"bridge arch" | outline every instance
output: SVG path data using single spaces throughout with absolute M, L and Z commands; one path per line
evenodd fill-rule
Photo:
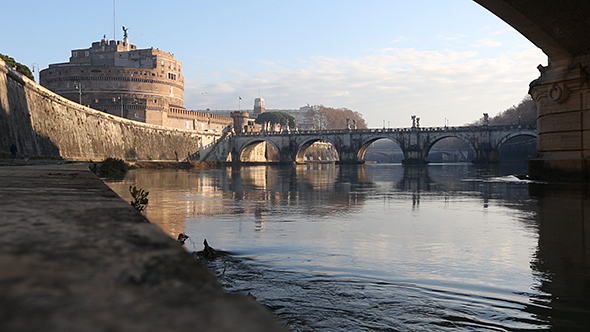
M 241 146 L 237 150 L 237 157 L 240 162 L 279 162 L 279 150 L 275 144 L 270 140 L 262 138 L 251 140 L 246 142 Z
M 514 138 L 522 136 L 527 136 L 536 138 L 538 137 L 536 133 L 530 132 L 523 132 L 521 133 L 510 133 L 502 137 L 498 142 L 496 148 L 496 150 L 498 150 L 508 141 Z
M 432 151 L 433 147 L 438 143 L 446 139 L 457 139 L 467 144 L 470 150 L 475 154 L 477 150 L 475 145 L 473 141 L 464 135 L 462 135 L 459 133 L 446 133 L 437 137 L 430 142 L 425 148 L 424 156 L 428 161 L 428 157 Z
M 527 1 L 493 0 L 474 0 L 507 23 L 538 47 L 554 61 L 564 60 L 580 54 L 588 54 L 590 38 L 586 32 L 590 27 L 590 23 L 585 18 L 590 9 L 590 5 L 584 1 L 560 1 L 559 4 L 551 0 L 536 0 L 533 6 Z
M 321 143 L 330 144 L 335 151 L 335 155 L 338 156 L 338 149 L 334 143 L 329 140 L 325 140 L 320 137 L 313 137 L 315 138 L 310 138 L 303 141 L 299 143 L 297 148 L 297 152 L 295 156 L 295 163 L 306 163 L 305 157 L 307 153 L 313 145 L 317 143 Z M 327 154 L 329 154 L 329 150 L 328 148 Z M 339 160 L 337 160 L 331 160 L 335 162 Z M 325 161 L 331 161 L 326 159 Z
M 365 157 L 368 150 L 372 144 L 378 141 L 382 140 L 386 140 L 391 141 L 394 143 L 401 149 L 402 146 L 398 140 L 393 137 L 384 135 L 382 136 L 378 135 L 380 136 L 375 136 L 367 139 L 361 143 L 361 146 L 357 153 L 357 159 L 360 161 L 365 161 Z

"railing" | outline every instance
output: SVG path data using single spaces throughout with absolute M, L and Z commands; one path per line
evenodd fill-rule
M 266 131 L 254 132 L 236 133 L 235 136 L 244 137 L 273 136 L 296 135 L 311 135 L 348 134 L 352 133 L 361 134 L 412 132 L 416 131 L 423 132 L 462 132 L 485 131 L 521 130 L 536 130 L 536 127 L 528 125 L 506 125 L 504 126 L 469 126 L 447 127 L 425 127 L 403 128 L 394 128 L 358 129 L 341 129 L 319 130 L 306 130 L 284 131 Z

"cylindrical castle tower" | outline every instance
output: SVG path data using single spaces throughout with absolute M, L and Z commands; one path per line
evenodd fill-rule
M 138 50 L 135 45 L 130 45 L 127 37 L 124 42 L 105 39 L 92 43 L 92 48 L 73 50 L 68 63 L 49 64 L 49 68 L 40 71 L 40 84 L 57 93 L 71 100 L 114 115 L 152 124 L 164 125 L 166 121 L 164 113 L 172 107 L 183 108 L 183 100 L 184 82 L 181 62 L 174 59 L 173 54 L 152 48 Z

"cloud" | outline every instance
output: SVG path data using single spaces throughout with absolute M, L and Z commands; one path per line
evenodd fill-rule
M 450 50 L 432 51 L 398 48 L 387 48 L 359 58 L 339 57 L 316 57 L 303 62 L 304 66 L 297 70 L 288 70 L 272 65 L 266 70 L 254 75 L 235 74 L 231 81 L 216 81 L 197 86 L 187 86 L 185 92 L 185 106 L 190 109 L 237 109 L 237 94 L 243 97 L 242 109 L 253 108 L 247 102 L 259 96 L 265 98 L 267 109 L 296 109 L 306 104 L 321 104 L 334 107 L 346 107 L 361 112 L 371 127 L 378 127 L 386 120 L 396 127 L 407 127 L 410 123 L 410 115 L 415 114 L 421 117 L 422 126 L 438 126 L 444 124 L 444 118 L 450 118 L 450 125 L 461 125 L 477 119 L 484 113 L 495 114 L 519 102 L 527 92 L 529 82 L 538 77 L 536 66 L 547 59 L 540 50 L 532 48 L 492 58 L 481 58 L 476 51 L 459 52 Z M 205 97 L 202 91 L 209 92 Z
M 476 48 L 489 47 L 498 47 L 502 46 L 502 42 L 497 41 L 490 38 L 484 38 L 479 40 L 472 46 Z
M 437 39 L 444 41 L 451 41 L 453 42 L 458 41 L 467 37 L 466 35 L 462 35 L 454 34 L 456 35 L 451 35 L 447 36 L 443 35 L 439 35 L 438 34 Z

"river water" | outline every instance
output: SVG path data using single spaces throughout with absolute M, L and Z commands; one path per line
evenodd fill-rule
M 399 164 L 336 165 L 312 164 L 285 167 L 261 166 L 199 170 L 131 170 L 123 181 L 108 181 L 108 185 L 129 201 L 128 186 L 135 185 L 150 192 L 146 216 L 172 236 L 185 232 L 189 237 L 185 245 L 189 251 L 201 250 L 204 238 L 214 248 L 230 252 L 230 256 L 206 263 L 228 292 L 250 293 L 269 308 L 292 331 L 526 331 L 531 330 L 590 331 L 590 251 L 586 245 L 590 238 L 590 200 L 588 187 L 539 183 L 519 179 L 513 175 L 526 173 L 526 165 L 501 165 L 481 169 L 469 164 L 434 164 L 424 167 L 405 167 Z

